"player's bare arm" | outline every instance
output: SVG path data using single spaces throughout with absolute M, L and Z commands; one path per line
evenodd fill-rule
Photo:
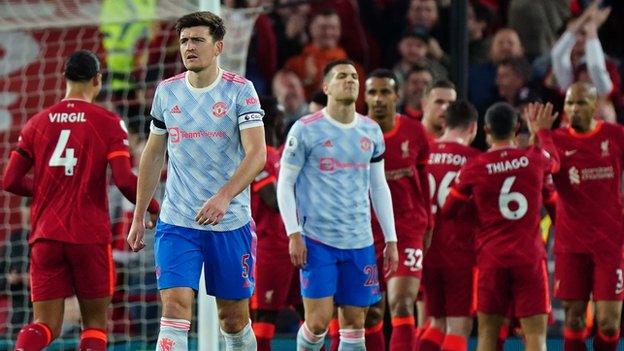
M 164 163 L 167 144 L 167 134 L 162 135 L 151 133 L 149 137 L 141 157 L 139 168 L 138 183 L 137 200 L 132 225 L 127 240 L 133 251 L 138 252 L 145 246 L 143 239 L 146 227 L 151 228 L 155 225 L 152 218 L 148 223 L 145 223 L 145 214 L 159 181 L 162 167 Z
M 219 191 L 219 192 L 206 201 L 197 214 L 195 219 L 198 224 L 205 225 L 209 224 L 216 225 L 221 221 L 227 210 L 232 199 L 245 189 L 254 179 L 263 168 L 266 161 L 266 148 L 264 130 L 264 126 L 260 126 L 241 130 L 241 142 L 246 155 L 232 177 Z

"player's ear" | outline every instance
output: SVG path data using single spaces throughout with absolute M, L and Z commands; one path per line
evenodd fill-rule
M 92 83 L 94 87 L 97 87 L 101 85 L 102 83 L 102 75 L 101 73 L 97 73 L 92 79 Z
M 215 44 L 216 48 L 215 57 L 219 56 L 223 51 L 224 44 L 223 41 L 217 41 Z

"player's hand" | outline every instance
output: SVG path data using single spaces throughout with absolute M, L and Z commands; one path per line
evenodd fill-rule
M 523 119 L 525 120 L 531 133 L 534 134 L 541 130 L 549 130 L 558 116 L 558 112 L 553 113 L 553 105 L 550 103 L 545 104 L 537 103 L 530 103 L 524 110 L 522 114 Z
M 231 199 L 220 193 L 217 193 L 205 202 L 203 206 L 197 214 L 195 220 L 198 224 L 203 225 L 217 225 L 223 218 L 229 206 Z
M 383 254 L 384 258 L 383 268 L 385 277 L 388 278 L 396 272 L 398 268 L 398 250 L 396 242 L 387 242 L 385 246 Z
M 298 232 L 293 234 L 289 235 L 289 252 L 291 259 L 292 264 L 296 267 L 304 267 L 307 263 L 307 248 L 304 240 L 300 232 Z
M 145 247 L 144 238 L 145 232 L 145 228 L 147 224 L 144 219 L 134 218 L 127 238 L 127 241 L 129 245 L 134 252 L 137 252 L 141 250 Z

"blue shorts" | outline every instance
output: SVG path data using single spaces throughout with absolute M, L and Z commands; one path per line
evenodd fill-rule
M 235 230 L 222 232 L 198 230 L 168 224 L 158 220 L 155 237 L 155 254 L 157 285 L 159 290 L 177 287 L 189 287 L 198 292 L 202 263 L 205 271 L 205 284 L 207 293 L 220 299 L 237 300 L 248 298 L 252 296 L 255 284 L 254 277 L 254 268 L 256 251 L 256 236 L 250 229 L 249 224 Z
M 307 298 L 323 298 L 333 296 L 335 305 L 343 305 L 367 307 L 376 303 L 381 299 L 374 246 L 357 249 L 340 249 L 332 247 L 306 237 L 305 240 L 307 248 L 307 264 L 301 269 L 300 276 L 302 297 Z

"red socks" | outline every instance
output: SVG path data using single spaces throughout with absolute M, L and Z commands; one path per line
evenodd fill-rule
M 80 338 L 79 351 L 106 351 L 107 335 L 105 331 L 100 329 L 86 329 L 82 331 Z
M 445 334 L 437 328 L 431 326 L 426 329 L 422 336 L 420 340 L 419 347 L 419 351 L 440 351 L 443 342 L 445 338 Z
M 365 333 L 366 350 L 384 351 L 386 350 L 385 343 L 385 337 L 383 331 L 383 320 L 377 324 L 369 328 L 366 328 Z
M 564 328 L 564 351 L 586 351 L 586 345 L 585 340 L 587 334 L 585 329 L 578 331 L 568 328 Z
M 254 333 L 256 337 L 257 343 L 257 351 L 271 351 L 271 341 L 275 333 L 275 325 L 271 323 L 257 322 L 252 325 Z
M 339 331 L 340 328 L 338 319 L 334 317 L 330 322 L 328 329 L 328 334 L 327 334 L 330 339 L 331 343 L 330 344 L 330 351 L 338 351 L 339 345 L 340 344 Z
M 389 350 L 393 351 L 406 350 L 413 350 L 415 346 L 415 320 L 413 316 L 408 316 L 406 317 L 394 317 L 391 319 L 392 327 L 392 332 L 389 345 Z
M 466 351 L 468 344 L 466 338 L 460 335 L 446 334 L 442 343 L 441 348 L 442 351 Z
M 40 323 L 33 323 L 23 327 L 19 333 L 16 341 L 15 350 L 28 351 L 40 351 L 48 345 L 49 345 L 52 340 L 52 333 L 50 329 L 47 325 Z
M 620 336 L 620 330 L 616 330 L 618 331 L 612 336 L 606 336 L 601 332 L 599 330 L 593 340 L 594 351 L 616 351 L 618 344 Z

